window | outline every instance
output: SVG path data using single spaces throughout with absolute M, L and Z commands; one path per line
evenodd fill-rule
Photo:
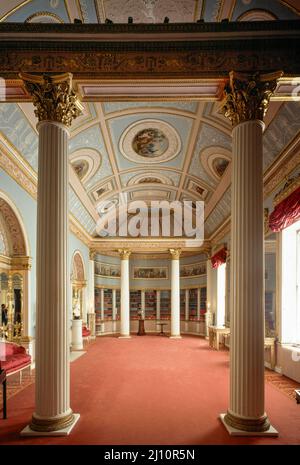
M 282 231 L 282 287 L 281 300 L 282 322 L 282 343 L 300 344 L 300 220 Z

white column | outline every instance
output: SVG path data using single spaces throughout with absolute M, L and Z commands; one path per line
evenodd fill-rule
M 200 319 L 200 300 L 201 302 L 200 295 L 200 288 L 198 288 L 197 291 L 197 319 Z
M 128 249 L 119 250 L 121 261 L 121 279 L 120 312 L 120 338 L 130 338 L 130 301 L 129 278 L 129 257 L 131 253 Z
M 230 401 L 227 414 L 221 417 L 229 432 L 233 433 L 237 430 L 242 433 L 278 434 L 271 427 L 265 411 L 264 386 L 264 257 L 263 166 L 263 151 L 262 140 L 264 125 L 262 121 L 271 92 L 276 89 L 276 81 L 272 75 L 271 80 L 265 76 L 260 79 L 256 76 L 247 79 L 242 75 L 230 74 L 231 80 L 225 91 L 225 95 L 229 96 L 223 108 L 225 115 L 231 119 L 234 126 L 232 133 L 233 141 L 232 176 L 231 241 L 231 281 L 232 285 L 231 300 L 232 319 L 231 324 L 230 359 Z
M 211 259 L 207 260 L 207 267 L 206 265 L 207 273 L 207 310 L 208 312 L 208 309 L 211 314 L 211 318 L 210 319 L 211 323 L 215 323 L 216 325 L 217 317 L 217 270 L 213 268 L 212 269 Z
M 141 290 L 141 306 L 142 318 L 145 319 L 145 290 Z
M 21 434 L 36 434 L 35 432 L 51 433 L 59 431 L 66 435 L 80 416 L 73 414 L 70 404 L 69 352 L 68 341 L 69 314 L 68 309 L 69 272 L 68 261 L 68 238 L 69 234 L 68 213 L 69 166 L 68 149 L 69 127 L 73 118 L 80 114 L 80 107 L 72 89 L 72 76 L 68 74 L 57 76 L 33 76 L 23 74 L 26 89 L 34 96 L 34 103 L 37 108 L 39 140 L 37 231 L 37 293 L 35 385 L 35 409 L 30 426 L 24 429 Z
M 170 338 L 181 338 L 180 333 L 180 276 L 179 259 L 181 251 L 180 249 L 170 249 L 171 259 L 171 334 Z
M 156 293 L 156 319 L 159 320 L 160 320 L 160 307 L 161 299 L 160 290 L 157 290 Z
M 189 289 L 186 289 L 185 292 L 185 320 L 188 321 L 189 321 Z
M 104 320 L 104 288 L 101 288 L 100 291 L 100 319 L 103 320 Z
M 94 261 L 96 252 L 90 249 L 89 257 L 88 270 L 87 301 L 87 310 L 89 330 L 91 331 L 91 337 L 95 337 L 96 328 L 95 327 L 95 276 Z
M 87 308 L 88 313 L 95 313 L 95 272 L 94 267 L 95 263 L 94 261 L 95 253 L 94 251 L 90 251 L 88 269 L 88 310 Z
M 117 311 L 116 304 L 116 289 L 112 289 L 112 319 L 115 320 L 116 320 Z

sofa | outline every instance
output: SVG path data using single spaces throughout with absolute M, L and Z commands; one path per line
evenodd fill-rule
M 27 354 L 26 349 L 23 347 L 15 343 L 3 341 L 0 341 L 0 369 L 5 370 L 7 375 L 8 376 L 18 372 L 20 373 L 20 381 L 21 383 L 22 370 L 26 368 L 31 368 L 31 356 Z

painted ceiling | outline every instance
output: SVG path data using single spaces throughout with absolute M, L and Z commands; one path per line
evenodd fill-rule
M 70 211 L 88 233 L 94 235 L 98 214 L 97 209 L 101 201 L 109 199 L 118 204 L 120 194 L 127 193 L 129 200 L 205 200 L 205 228 L 207 239 L 230 217 L 230 186 L 231 130 L 230 124 L 218 111 L 219 103 L 188 101 L 171 101 L 123 102 L 84 102 L 84 113 L 72 125 L 69 146 L 71 173 L 69 192 Z M 87 23 L 104 22 L 106 17 L 115 22 L 126 22 L 130 15 L 135 22 L 163 22 L 165 16 L 169 16 L 171 22 L 191 22 L 202 18 L 206 21 L 220 21 L 225 18 L 232 20 L 295 19 L 300 11 L 296 1 L 221 0 L 217 1 L 189 0 L 45 0 L 20 1 L 11 0 L 0 4 L 0 21 L 31 22 L 73 22 L 76 17 Z M 22 158 L 29 169 L 36 173 L 38 164 L 38 134 L 36 128 L 37 121 L 31 103 L 2 103 L 0 107 L 0 135 L 18 156 Z M 267 117 L 264 138 L 264 169 L 267 170 L 278 156 L 300 132 L 300 106 L 298 102 L 271 102 Z

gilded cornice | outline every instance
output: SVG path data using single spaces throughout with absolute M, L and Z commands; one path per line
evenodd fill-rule
M 226 77 L 232 69 L 250 73 L 257 69 L 264 74 L 281 68 L 287 75 L 299 76 L 300 69 L 299 44 L 300 40 L 299 21 L 271 21 L 265 22 L 161 24 L 33 24 L 0 23 L 0 59 L 1 75 L 13 79 L 20 73 L 73 73 L 75 79 L 85 76 L 89 79 L 125 77 L 129 78 L 148 77 L 150 72 L 152 78 L 158 78 L 209 77 Z
M 286 178 L 286 182 L 282 189 L 275 195 L 274 200 L 273 202 L 275 206 L 285 199 L 286 198 L 293 192 L 298 188 L 300 187 L 300 173 L 296 174 L 296 175 L 289 178 Z
M 59 122 L 67 126 L 71 126 L 73 119 L 81 115 L 83 108 L 78 99 L 72 87 L 72 75 L 68 73 L 53 76 L 45 74 L 41 75 L 34 75 L 26 73 L 21 73 L 20 77 L 24 82 L 25 87 L 27 91 L 32 97 L 33 104 L 37 108 L 33 111 L 40 121 L 52 121 Z
M 263 121 L 268 108 L 269 102 L 277 86 L 278 79 L 282 76 L 283 72 L 279 71 L 275 73 L 263 74 L 256 73 L 252 75 L 231 71 L 229 74 L 229 81 L 224 88 L 224 97 L 219 111 L 230 120 L 233 126 L 246 121 L 255 120 Z

